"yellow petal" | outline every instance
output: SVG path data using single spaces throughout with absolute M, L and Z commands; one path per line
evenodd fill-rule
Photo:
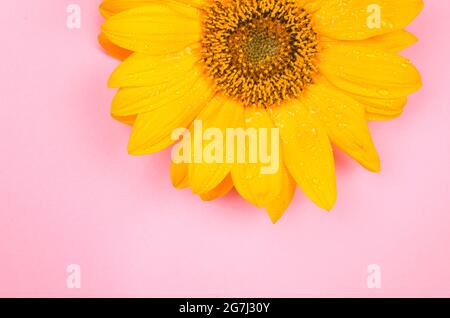
M 320 122 L 313 117 L 299 102 L 295 100 L 281 106 L 272 109 L 272 115 L 276 124 L 280 128 L 284 161 L 290 173 L 305 194 L 314 202 L 319 206 L 327 210 L 331 210 L 336 200 L 336 186 L 334 160 L 331 145 L 325 129 Z
M 100 6 L 100 11 L 103 17 L 108 18 L 121 12 L 131 9 L 151 4 L 169 4 L 173 2 L 178 2 L 194 6 L 195 7 L 200 8 L 203 3 L 204 5 L 204 0 L 175 0 L 177 1 L 171 0 L 104 0 Z
M 389 52 L 397 53 L 410 46 L 417 42 L 417 38 L 410 32 L 403 30 L 396 31 L 380 35 L 365 40 L 351 41 L 341 41 L 328 38 L 321 38 L 321 45 L 324 47 L 328 47 L 331 45 L 336 45 L 338 41 L 342 44 L 352 45 L 357 46 L 361 46 L 374 49 L 382 49 Z
M 124 60 L 132 54 L 132 52 L 128 50 L 122 48 L 114 44 L 102 33 L 98 36 L 98 39 L 99 43 L 106 52 L 111 56 L 120 60 Z
M 101 14 L 104 18 L 108 18 L 117 14 L 124 11 L 138 7 L 139 7 L 153 3 L 158 3 L 158 0 L 104 0 L 100 5 L 99 9 Z
M 113 88 L 126 87 L 155 86 L 183 79 L 186 75 L 186 73 L 191 72 L 195 64 L 200 60 L 199 52 L 189 47 L 179 52 L 160 56 L 154 56 L 143 53 L 134 53 L 117 67 L 109 79 L 108 85 Z
M 162 105 L 147 112 L 139 114 L 134 124 L 128 147 L 129 153 L 135 155 L 140 155 L 152 153 L 159 151 L 169 146 L 175 142 L 171 137 L 174 130 L 178 128 L 187 128 L 196 116 L 210 99 L 213 93 L 213 86 L 202 77 L 199 77 L 193 85 L 186 88 L 178 99 L 172 100 L 168 100 Z
M 366 117 L 370 120 L 387 120 L 395 118 L 399 116 L 403 113 L 403 109 L 407 102 L 407 97 L 401 97 L 394 99 L 380 99 L 365 97 L 357 95 L 350 95 L 365 107 L 366 113 Z
M 177 5 L 153 4 L 125 11 L 111 17 L 104 22 L 101 29 L 109 39 L 115 44 L 121 47 L 132 51 L 143 52 L 154 55 L 159 55 L 173 53 L 177 52 L 200 40 L 201 27 L 200 14 L 199 10 L 193 7 L 178 3 Z
M 315 30 L 320 34 L 329 37 L 342 40 L 361 40 L 402 29 L 407 25 L 419 14 L 423 7 L 423 0 L 329 0 L 320 2 L 320 9 L 313 13 L 315 25 Z M 377 18 L 380 18 L 378 24 Z
M 319 66 L 321 72 L 332 84 L 345 91 L 358 95 L 383 99 L 393 99 L 405 96 L 412 93 L 421 87 L 421 78 L 419 73 L 413 65 L 405 58 L 393 53 L 379 50 L 375 51 L 370 48 L 347 45 L 336 45 L 323 50 Z
M 122 123 L 129 125 L 133 125 L 136 120 L 137 116 L 136 115 L 132 116 L 116 116 L 112 114 L 112 117 L 116 120 Z
M 315 118 L 321 121 L 326 128 L 331 141 L 366 168 L 372 171 L 380 171 L 380 160 L 372 140 L 368 127 L 365 111 L 363 106 L 351 97 L 324 83 L 309 86 L 306 93 L 300 100 Z
M 391 115 L 379 114 L 367 112 L 366 115 L 367 120 L 372 121 L 386 121 L 394 119 L 400 116 L 402 114 L 393 114 Z
M 194 131 L 194 134 L 205 132 L 209 129 L 214 129 L 221 134 L 223 140 L 218 140 L 218 143 L 213 145 L 217 140 L 212 136 L 213 140 L 203 141 L 202 146 L 199 150 L 202 155 L 200 162 L 192 162 L 189 166 L 189 181 L 193 192 L 199 194 L 205 193 L 213 190 L 229 173 L 232 167 L 232 163 L 227 162 L 226 157 L 226 129 L 243 127 L 244 112 L 244 108 L 242 104 L 236 101 L 218 94 L 211 100 L 197 117 L 196 121 L 202 121 L 202 131 L 198 132 Z M 206 158 L 203 150 L 209 146 L 219 145 L 223 152 L 222 156 L 219 155 L 220 158 Z M 195 151 L 195 147 L 194 136 L 191 136 L 192 146 L 190 151 Z M 192 127 L 189 131 L 193 131 Z M 218 162 L 214 159 L 219 159 Z
M 194 85 L 198 78 L 204 76 L 201 70 L 197 67 L 181 75 L 170 77 L 161 77 L 160 80 L 168 80 L 157 85 L 142 87 L 127 87 L 119 89 L 112 102 L 111 109 L 112 116 L 119 117 L 130 116 L 155 110 L 161 107 L 169 107 L 173 103 L 181 103 L 184 97 Z
M 200 195 L 201 199 L 205 201 L 211 201 L 223 196 L 227 194 L 232 190 L 233 186 L 231 175 L 228 175 L 217 187 L 210 191 Z
M 203 8 L 208 2 L 208 0 L 175 0 L 178 2 L 184 3 L 184 4 L 192 6 L 199 9 Z
M 281 168 L 282 162 L 279 146 L 279 134 L 275 134 L 270 130 L 275 128 L 270 117 L 264 109 L 246 107 L 245 112 L 245 129 L 248 131 L 253 130 L 257 139 L 248 139 L 245 146 L 245 163 L 239 162 L 232 168 L 232 178 L 236 189 L 242 197 L 251 203 L 259 207 L 263 207 L 267 204 L 275 199 L 280 193 L 284 175 Z M 270 162 L 274 163 L 274 171 L 265 171 L 264 167 L 269 167 L 269 160 L 261 160 L 261 157 L 257 155 L 251 158 L 251 152 L 259 154 L 261 142 L 267 147 L 267 152 L 270 156 Z M 272 142 L 274 142 L 275 147 L 272 147 Z M 243 151 L 240 148 L 236 151 Z M 261 129 L 265 129 L 264 134 Z
M 179 189 L 183 189 L 187 187 L 188 187 L 189 183 L 188 178 L 188 164 L 186 163 L 173 163 L 172 161 L 171 165 L 170 174 L 172 183 L 175 188 Z
M 285 211 L 289 206 L 294 196 L 295 192 L 296 185 L 294 180 L 291 176 L 283 164 L 282 168 L 284 177 L 282 182 L 280 191 L 277 197 L 273 200 L 265 205 L 265 208 L 269 216 L 274 224 L 281 218 Z

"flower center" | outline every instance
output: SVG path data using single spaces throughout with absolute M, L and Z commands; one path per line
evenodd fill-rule
M 299 96 L 306 85 L 312 82 L 312 78 L 315 71 L 314 58 L 317 52 L 317 36 L 313 29 L 309 14 L 297 5 L 296 0 L 234 0 L 220 1 L 216 0 L 206 9 L 203 26 L 202 51 L 203 57 L 208 73 L 215 81 L 218 88 L 229 96 L 238 98 L 246 105 L 254 105 L 265 107 L 277 104 L 286 99 Z

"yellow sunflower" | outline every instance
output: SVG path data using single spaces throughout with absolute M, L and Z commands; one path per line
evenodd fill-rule
M 297 185 L 317 205 L 327 210 L 332 208 L 336 199 L 335 171 L 332 144 L 337 146 L 370 171 L 380 171 L 380 161 L 367 125 L 368 120 L 387 120 L 401 115 L 407 96 L 422 87 L 420 75 L 414 66 L 397 53 L 415 42 L 416 38 L 404 29 L 419 13 L 423 6 L 422 0 L 144 0 L 104 0 L 99 9 L 106 20 L 101 28 L 100 43 L 111 55 L 124 60 L 111 76 L 108 86 L 119 89 L 112 103 L 112 117 L 133 127 L 128 149 L 132 155 L 151 154 L 173 145 L 172 132 L 180 126 L 192 130 L 194 120 L 202 120 L 204 127 L 215 127 L 224 131 L 228 128 L 279 128 L 281 167 L 273 174 L 261 174 L 261 163 L 172 163 L 171 176 L 174 187 L 181 188 L 189 187 L 204 200 L 211 200 L 226 194 L 234 187 L 241 196 L 256 206 L 265 208 L 274 223 L 280 218 L 291 202 Z

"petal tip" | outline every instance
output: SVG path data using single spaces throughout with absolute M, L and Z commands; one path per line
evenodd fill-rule
M 314 201 L 319 207 L 329 212 L 334 208 L 337 199 L 336 188 L 334 187 L 328 191 L 321 193 L 319 197 Z
M 273 225 L 276 225 L 281 218 L 282 217 L 278 218 L 271 218 L 271 221 Z
M 127 149 L 129 155 L 136 156 L 141 156 L 146 154 L 150 154 L 151 152 L 144 148 L 136 142 L 135 138 L 130 138 Z
M 285 210 L 277 209 L 273 207 L 270 207 L 266 206 L 265 209 L 272 223 L 273 224 L 277 224 L 284 214 Z
M 337 199 L 332 199 L 334 200 L 323 203 L 321 207 L 326 211 L 329 212 L 331 212 L 334 207 L 336 200 Z
M 171 182 L 174 188 L 181 190 L 187 188 L 189 185 L 186 177 L 182 178 L 179 178 L 175 176 L 171 175 Z
M 381 171 L 381 161 L 377 151 L 373 147 L 373 151 L 367 152 L 367 156 L 363 162 L 360 163 L 368 170 L 372 172 L 377 173 Z

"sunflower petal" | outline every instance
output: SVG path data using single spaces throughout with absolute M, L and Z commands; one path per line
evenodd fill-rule
M 106 19 L 115 15 L 121 12 L 129 10 L 135 8 L 150 4 L 158 3 L 158 0 L 126 0 L 128 1 L 122 0 L 104 0 L 100 5 L 99 9 L 102 16 Z
M 283 171 L 283 179 L 280 191 L 277 197 L 273 200 L 265 205 L 265 208 L 269 216 L 274 224 L 282 217 L 285 211 L 289 206 L 294 196 L 295 192 L 296 184 L 294 180 L 287 170 L 284 166 L 281 168 Z
M 134 53 L 127 59 L 118 66 L 111 76 L 108 83 L 109 87 L 115 88 L 124 87 L 155 86 L 174 81 L 182 80 L 188 72 L 192 71 L 196 62 L 200 59 L 198 52 L 189 47 L 179 52 L 160 56 L 154 56 L 143 53 Z
M 326 128 L 331 141 L 366 168 L 371 171 L 380 171 L 380 160 L 372 140 L 368 127 L 364 107 L 355 100 L 336 89 L 323 83 L 319 84 L 311 85 L 301 101 L 314 117 L 321 121 Z
M 412 45 L 417 42 L 417 38 L 411 33 L 407 31 L 403 30 L 396 31 L 380 35 L 365 40 L 351 41 L 341 41 L 322 37 L 321 42 L 322 46 L 325 47 L 332 45 L 336 45 L 338 43 L 346 45 L 361 46 L 377 50 L 382 49 L 389 52 L 397 53 Z
M 272 132 L 274 126 L 270 117 L 264 109 L 250 108 L 245 108 L 245 128 L 247 132 L 251 130 L 255 131 L 257 140 L 248 138 L 250 139 L 246 143 L 245 157 L 246 157 L 245 163 L 240 162 L 234 166 L 231 173 L 234 185 L 239 194 L 245 199 L 251 203 L 259 207 L 263 207 L 274 200 L 280 193 L 284 175 L 280 165 L 282 161 L 279 148 L 279 135 Z M 278 162 L 278 166 L 276 166 L 276 170 L 269 173 L 263 173 L 264 169 L 269 164 L 260 159 L 262 157 L 251 159 L 251 153 L 255 146 L 261 145 L 261 142 L 266 145 L 272 164 Z M 267 135 L 262 135 L 260 128 L 267 130 Z M 267 136 L 266 140 L 261 136 Z M 255 149 L 260 150 L 260 146 Z
M 403 50 L 412 45 L 418 41 L 416 37 L 411 33 L 405 30 L 400 30 L 376 36 L 366 40 L 356 41 L 350 42 L 355 45 L 360 45 L 373 48 L 374 49 L 382 48 L 383 49 L 390 52 L 397 53 Z
M 402 29 L 407 25 L 419 14 L 423 7 L 423 0 L 398 0 L 394 1 L 390 0 L 329 0 L 320 2 L 320 9 L 313 13 L 316 26 L 316 31 L 320 34 L 331 38 L 343 40 L 361 40 Z M 379 25 L 372 23 L 374 17 L 380 18 Z
M 124 60 L 129 57 L 132 53 L 131 51 L 122 48 L 114 44 L 106 37 L 104 33 L 101 33 L 98 37 L 98 41 L 102 48 L 111 56 L 115 58 L 120 60 Z
M 119 117 L 130 116 L 155 110 L 161 107 L 166 107 L 172 103 L 180 103 L 184 97 L 194 85 L 198 78 L 202 76 L 201 70 L 195 68 L 190 71 L 185 73 L 183 77 L 176 77 L 172 79 L 167 78 L 167 82 L 164 82 L 164 77 L 160 77 L 161 84 L 145 87 L 130 87 L 120 88 L 113 99 L 111 107 L 111 112 L 114 117 Z
M 136 115 L 126 116 L 117 116 L 113 114 L 112 113 L 112 117 L 116 120 L 124 124 L 131 125 L 133 125 L 136 120 L 137 116 Z
M 151 4 L 169 4 L 174 2 L 178 2 L 193 6 L 199 8 L 204 4 L 204 0 L 104 0 L 100 6 L 100 11 L 103 17 L 108 18 L 121 12 L 135 8 L 140 7 Z
M 284 161 L 290 173 L 305 194 L 314 202 L 319 206 L 327 210 L 331 210 L 336 200 L 336 186 L 334 160 L 331 145 L 325 129 L 320 122 L 313 117 L 297 100 L 289 103 L 272 109 L 272 115 L 276 125 L 280 128 Z
M 220 95 L 216 95 L 206 106 L 197 117 L 195 121 L 201 121 L 202 125 L 202 131 L 198 132 L 194 130 L 194 134 L 206 132 L 209 129 L 214 129 L 221 134 L 223 140 L 219 140 L 219 144 L 216 144 L 216 137 L 212 137 L 212 140 L 207 141 L 203 141 L 201 150 L 205 150 L 209 146 L 214 147 L 219 145 L 224 153 L 218 158 L 205 158 L 203 153 L 201 162 L 192 162 L 189 166 L 189 176 L 190 184 L 194 193 L 200 194 L 212 191 L 229 173 L 232 167 L 232 163 L 226 162 L 226 154 L 224 150 L 226 150 L 226 129 L 231 128 L 238 128 L 243 127 L 244 109 L 243 105 L 235 101 Z M 195 149 L 194 136 L 191 138 L 193 145 L 190 149 Z M 218 162 L 214 159 L 219 159 Z
M 361 103 L 365 108 L 368 120 L 387 120 L 395 118 L 399 116 L 403 113 L 403 109 L 407 102 L 407 97 L 401 97 L 394 99 L 380 99 L 365 97 L 357 95 L 351 95 L 354 99 Z
M 132 51 L 143 52 L 154 55 L 160 55 L 178 52 L 183 49 L 199 40 L 201 31 L 200 12 L 193 7 L 182 4 L 174 5 L 153 4 L 125 11 L 111 17 L 105 21 L 101 28 L 110 41 L 121 47 Z
M 336 45 L 323 50 L 319 67 L 321 72 L 332 84 L 345 91 L 358 95 L 375 98 L 386 99 L 393 99 L 405 96 L 414 92 L 420 88 L 422 84 L 420 75 L 416 68 L 406 59 L 396 54 L 384 51 L 375 51 L 369 48 L 347 45 Z
M 231 175 L 228 175 L 223 181 L 212 190 L 208 192 L 201 194 L 200 196 L 203 201 L 211 201 L 223 196 L 227 194 L 232 190 L 233 186 Z
M 191 86 L 187 86 L 178 99 L 168 101 L 164 104 L 147 112 L 139 114 L 134 124 L 128 147 L 129 153 L 135 155 L 142 155 L 157 152 L 173 144 L 172 134 L 175 129 L 188 127 L 195 117 L 209 100 L 212 96 L 213 86 L 203 78 L 201 77 Z
M 392 120 L 400 116 L 402 114 L 393 114 L 391 115 L 379 114 L 367 112 L 366 115 L 367 120 L 372 121 L 385 121 Z
M 178 189 L 183 189 L 189 186 L 188 175 L 188 164 L 186 163 L 176 163 L 172 162 L 171 164 L 170 175 L 173 186 Z

